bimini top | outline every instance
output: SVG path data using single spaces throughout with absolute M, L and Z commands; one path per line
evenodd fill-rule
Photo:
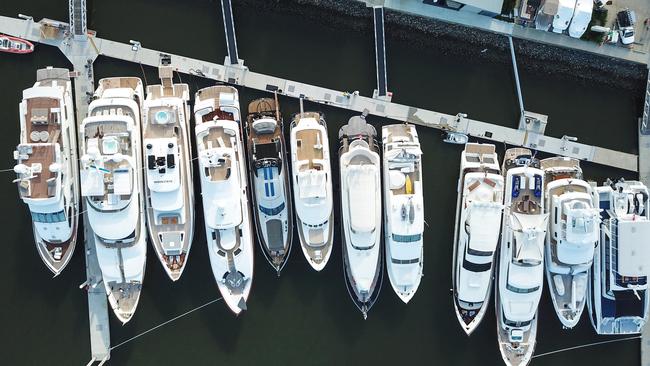
M 378 188 L 375 183 L 377 172 L 377 167 L 373 165 L 350 165 L 347 169 L 347 177 L 349 201 L 350 219 L 350 226 L 353 233 L 361 234 L 364 233 L 373 233 L 376 228 L 375 218 L 372 214 L 376 208 L 376 203 L 375 194 Z

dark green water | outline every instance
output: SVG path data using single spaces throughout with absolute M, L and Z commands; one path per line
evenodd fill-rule
M 223 303 L 217 302 L 113 350 L 110 364 L 149 365 L 189 364 L 286 365 L 379 364 L 502 365 L 496 342 L 495 319 L 492 309 L 472 338 L 467 338 L 457 324 L 451 300 L 451 262 L 456 185 L 460 148 L 442 143 L 438 131 L 418 129 L 423 145 L 426 189 L 425 276 L 413 301 L 404 306 L 386 283 L 366 322 L 346 294 L 339 246 L 323 273 L 311 271 L 296 243 L 289 263 L 278 280 L 260 252 L 256 253 L 255 279 L 247 313 L 235 319 Z M 89 361 L 89 345 L 86 294 L 76 286 L 85 281 L 82 250 L 78 250 L 65 272 L 53 280 L 34 249 L 28 212 L 18 199 L 12 173 L 3 173 L 0 194 L 5 230 L 0 287 L 3 298 L 0 307 L 0 336 L 4 340 L 1 355 L 3 365 L 80 365 Z M 252 70 L 319 85 L 370 94 L 375 84 L 372 34 L 328 27 L 322 22 L 237 7 L 235 17 L 240 55 Z M 394 40 L 388 37 L 389 88 L 395 93 L 394 101 L 451 113 L 464 112 L 475 118 L 515 127 L 518 111 L 510 64 L 483 64 L 479 58 L 451 56 Z M 91 27 L 103 37 L 120 41 L 139 40 L 144 46 L 222 63 L 226 50 L 218 3 L 202 0 L 182 1 L 125 0 L 91 1 Z M 642 104 L 639 94 L 524 70 L 521 75 L 526 108 L 549 115 L 548 135 L 576 135 L 581 141 L 631 152 L 636 152 L 636 120 Z M 134 320 L 122 327 L 110 314 L 112 344 L 117 344 L 219 296 L 209 265 L 202 223 L 199 219 L 188 267 L 180 281 L 171 284 L 150 248 L 144 292 Z M 36 52 L 26 56 L 0 54 L 1 88 L 0 108 L 5 131 L 0 136 L 0 168 L 12 168 L 11 154 L 18 139 L 18 106 L 22 90 L 33 84 L 37 67 L 70 65 L 56 49 L 38 46 Z M 639 341 L 627 341 L 537 358 L 532 365 L 638 365 Z M 609 339 L 595 335 L 586 315 L 576 329 L 563 331 L 545 291 L 540 306 L 537 353 Z M 12 16 L 21 13 L 61 20 L 67 19 L 67 2 L 62 0 L 0 1 L 0 14 Z M 95 64 L 96 77 L 121 76 L 143 76 L 140 66 L 101 58 Z M 332 150 L 336 152 L 338 128 L 352 115 L 347 111 L 309 104 L 305 106 L 326 112 Z M 585 176 L 601 182 L 607 177 L 634 177 L 631 173 L 584 163 Z M 297 101 L 281 98 L 285 119 L 298 110 Z M 240 89 L 242 106 L 263 93 Z M 183 75 L 193 91 L 210 83 Z M 144 68 L 148 82 L 156 81 L 155 69 Z M 377 125 L 389 121 L 373 118 Z

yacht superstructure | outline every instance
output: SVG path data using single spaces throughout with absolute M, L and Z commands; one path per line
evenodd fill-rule
M 386 263 L 389 280 L 394 291 L 403 302 L 407 303 L 412 299 L 420 284 L 423 272 L 423 247 L 424 211 L 421 157 L 422 153 L 415 125 L 403 124 L 382 126 L 384 201 L 384 223 Z
M 50 271 L 57 275 L 65 268 L 73 254 L 76 245 L 79 210 L 79 173 L 77 160 L 76 129 L 70 79 L 68 69 L 49 68 L 37 70 L 37 80 L 34 86 L 23 91 L 23 99 L 20 105 L 20 142 L 14 152 L 16 180 L 20 197 L 30 210 L 35 243 L 38 253 Z
M 383 263 L 381 243 L 381 224 L 382 220 L 380 164 L 379 148 L 376 141 L 376 129 L 365 121 L 365 115 L 352 117 L 339 131 L 340 147 L 339 151 L 341 199 L 341 222 L 344 271 L 347 287 L 353 301 L 365 317 L 378 298 L 383 276 Z
M 537 311 L 543 287 L 544 271 L 544 244 L 548 215 L 544 213 L 544 174 L 537 159 L 532 155 L 530 150 L 522 148 L 515 148 L 506 150 L 502 171 L 505 177 L 504 209 L 495 281 L 496 285 L 495 297 L 498 339 L 502 357 L 506 365 L 525 365 L 530 362 L 536 343 L 537 321 Z
M 326 123 L 323 115 L 316 112 L 302 112 L 295 116 L 291 124 L 290 135 L 292 178 L 297 229 L 303 253 L 311 266 L 318 271 L 322 270 L 329 260 L 332 249 L 334 222 L 332 187 L 332 178 L 330 162 L 329 146 Z
M 111 307 L 120 321 L 126 324 L 132 317 L 138 304 L 145 272 L 146 256 L 146 238 L 141 141 L 141 103 L 143 99 L 143 89 L 141 79 L 130 77 L 101 79 L 88 110 L 88 117 L 83 120 L 79 132 L 80 136 L 81 194 L 85 202 L 87 223 L 93 231 L 97 257 L 102 273 L 103 281 Z
M 585 306 L 588 277 L 588 272 L 592 265 L 594 252 L 599 236 L 599 212 L 593 207 L 592 196 L 592 186 L 582 179 L 582 172 L 578 160 L 564 157 L 554 157 L 540 161 L 545 174 L 545 211 L 549 216 L 549 225 L 545 247 L 545 267 L 548 286 L 556 313 L 564 326 L 572 329 L 578 322 Z
M 206 234 L 210 261 L 213 273 L 219 289 L 229 308 L 236 314 L 246 309 L 246 302 L 250 293 L 253 277 L 254 253 L 250 213 L 248 202 L 248 192 L 238 93 L 234 87 L 226 86 L 214 86 L 199 90 L 196 94 L 194 110 L 195 118 L 195 129 Z
M 173 84 L 173 69 L 169 66 L 160 66 L 159 71 L 162 85 L 151 85 L 147 87 L 147 95 L 143 105 L 143 116 L 142 127 L 145 167 L 145 194 L 147 224 L 153 247 L 167 274 L 174 281 L 179 279 L 186 265 L 193 237 L 194 223 L 194 204 L 192 163 L 189 130 L 190 111 L 187 103 L 189 99 L 189 89 L 187 84 Z
M 648 275 L 650 259 L 650 221 L 648 188 L 640 181 L 621 181 L 614 183 L 608 182 L 603 186 L 594 189 L 594 201 L 601 210 L 602 221 L 599 246 L 596 250 L 588 288 L 588 305 L 591 321 L 598 334 L 631 334 L 640 333 L 648 320 L 649 303 L 650 299 L 648 292 Z
M 248 115 L 246 128 L 248 153 L 251 183 L 251 191 L 257 236 L 263 253 L 278 275 L 288 260 L 291 247 L 293 228 L 292 208 L 286 148 L 283 130 L 283 125 L 279 110 L 277 99 L 264 98 L 252 101 L 248 107 Z
M 467 143 L 461 156 L 457 203 L 452 277 L 453 281 L 453 297 L 457 318 L 462 328 L 469 336 L 481 322 L 486 312 L 491 294 L 495 251 L 498 243 L 502 216 L 504 183 L 494 145 L 485 144 Z

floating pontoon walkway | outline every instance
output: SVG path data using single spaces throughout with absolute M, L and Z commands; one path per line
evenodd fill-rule
M 238 55 L 236 37 L 234 27 L 234 21 L 233 17 L 231 0 L 221 0 L 222 11 L 225 31 L 228 54 L 228 60 L 231 65 L 235 65 L 239 64 L 239 60 Z
M 521 146 L 553 154 L 562 155 L 631 171 L 638 171 L 637 155 L 560 139 L 528 131 L 515 129 L 480 121 L 390 102 L 385 100 L 371 98 L 275 77 L 253 72 L 247 68 L 239 65 L 225 65 L 170 54 L 172 63 L 178 72 L 196 75 L 210 79 L 264 91 L 275 91 L 288 96 L 298 98 L 360 112 L 368 110 L 371 114 L 417 125 L 461 132 L 474 137 L 517 146 Z M 85 49 L 96 53 L 85 55 L 90 58 L 100 55 L 131 62 L 157 67 L 164 52 L 138 47 L 135 51 L 131 45 L 94 37 L 88 37 L 93 46 Z M 59 47 L 65 53 L 72 46 L 69 39 L 49 38 L 43 37 L 47 21 L 36 22 L 8 17 L 0 17 L 0 32 L 34 41 Z
M 386 52 L 385 43 L 384 16 L 384 8 L 381 6 L 374 6 L 373 11 L 375 42 L 376 67 L 377 79 L 377 96 L 382 97 L 387 96 L 388 92 L 387 79 Z

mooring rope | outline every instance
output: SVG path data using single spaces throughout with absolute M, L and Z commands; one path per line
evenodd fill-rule
M 605 344 L 618 342 L 643 338 L 640 336 L 635 336 L 631 337 L 610 340 L 597 342 L 576 346 L 569 347 L 556 350 L 535 355 L 532 356 L 532 358 L 537 358 L 550 355 L 559 353 L 572 350 L 584 348 Z
M 186 312 L 168 320 L 155 326 L 120 343 L 110 348 L 111 351 L 142 336 L 155 330 L 174 321 L 192 313 L 216 302 L 224 298 L 220 297 L 215 299 L 214 299 Z

